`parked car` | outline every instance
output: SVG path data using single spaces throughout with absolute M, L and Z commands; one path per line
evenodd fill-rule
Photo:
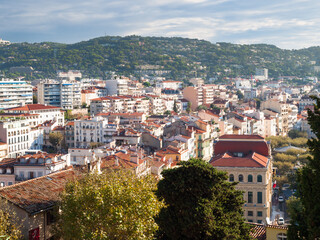
M 278 221 L 278 225 L 284 225 L 285 221 L 284 223 L 284 218 L 283 217 L 279 217 Z
M 283 183 L 282 190 L 285 190 L 289 188 L 290 186 L 290 184 L 286 183 L 284 185 Z
M 279 196 L 278 200 L 279 202 L 283 202 L 284 201 L 284 197 L 283 196 Z

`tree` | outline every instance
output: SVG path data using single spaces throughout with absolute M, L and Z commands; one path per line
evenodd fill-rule
M 57 229 L 58 236 L 63 236 L 63 239 L 121 239 L 125 240 L 130 239 L 153 239 L 154 234 L 158 227 L 153 217 L 158 214 L 163 203 L 158 201 L 154 193 L 156 186 L 156 180 L 151 176 L 137 178 L 131 171 L 120 171 L 114 172 L 110 171 L 102 174 L 91 174 L 78 181 L 69 183 L 62 197 L 60 208 L 61 209 Z
M 188 102 L 186 111 L 189 115 L 191 111 L 191 102 Z
M 62 133 L 58 132 L 51 132 L 49 135 L 49 141 L 51 145 L 55 148 L 56 151 L 61 144 L 64 138 Z
M 143 82 L 143 86 L 146 87 L 150 87 L 152 85 L 148 82 Z
M 315 239 L 320 238 L 320 201 L 319 203 L 320 195 L 320 123 L 320 98 L 312 97 L 317 102 L 314 106 L 314 112 L 308 109 L 308 122 L 312 130 L 316 137 L 308 140 L 308 144 L 312 157 L 309 157 L 305 166 L 299 171 L 297 176 L 298 188 L 298 197 L 300 197 L 301 207 L 298 207 L 293 210 L 295 214 L 292 214 L 291 224 L 289 227 L 289 234 L 292 239 Z
M 243 93 L 239 90 L 237 90 L 236 95 L 237 95 L 239 100 L 242 100 L 244 97 Z
M 174 111 L 176 113 L 178 113 L 178 109 L 176 100 L 174 100 L 173 112 Z
M 249 230 L 244 221 L 242 208 L 243 202 L 242 192 L 235 189 L 236 183 L 229 183 L 225 172 L 218 171 L 209 164 L 199 159 L 190 159 L 189 161 L 181 162 L 181 167 L 162 171 L 163 179 L 159 181 L 156 193 L 160 201 L 164 200 L 165 206 L 160 212 L 156 219 L 159 226 L 159 239 L 192 239 L 196 240 L 217 239 L 249 239 Z
M 199 111 L 203 110 L 207 110 L 208 109 L 207 106 L 203 105 L 199 105 L 196 110 Z
M 16 240 L 21 239 L 21 232 L 18 225 L 16 225 L 17 219 L 16 221 L 15 215 L 11 214 L 9 214 L 9 213 L 13 212 L 8 209 L 7 208 L 6 203 L 1 202 L 0 217 L 0 239 L 9 239 Z
M 171 111 L 167 110 L 164 112 L 164 115 L 168 115 L 166 116 L 171 115 Z

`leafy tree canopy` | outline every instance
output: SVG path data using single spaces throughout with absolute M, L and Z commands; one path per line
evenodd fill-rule
M 250 239 L 248 229 L 244 222 L 242 211 L 242 204 L 244 203 L 241 191 L 235 190 L 235 183 L 229 183 L 225 172 L 218 171 L 209 164 L 199 159 L 190 159 L 189 161 L 181 163 L 181 167 L 163 171 L 163 179 L 159 181 L 156 193 L 159 199 L 164 201 L 166 205 L 160 212 L 156 220 L 159 226 L 159 239 L 173 239 L 177 240 L 182 239 L 204 240 L 209 239 Z
M 127 239 L 146 240 L 153 239 L 154 233 L 158 229 L 153 217 L 158 214 L 160 209 L 163 204 L 156 198 L 154 191 L 156 187 L 156 183 L 154 178 L 150 176 L 138 178 L 131 171 L 118 171 L 99 174 L 92 174 L 88 175 L 78 182 L 72 182 L 67 185 L 65 192 L 62 196 L 61 209 L 57 228 L 59 235 L 66 239 L 118 239 L 129 240 Z

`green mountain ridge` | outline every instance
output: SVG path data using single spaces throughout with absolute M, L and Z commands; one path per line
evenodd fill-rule
M 9 72 L 11 67 L 22 66 L 32 66 L 35 71 L 31 78 L 41 78 L 54 77 L 58 70 L 66 71 L 72 69 L 81 70 L 85 77 L 107 77 L 107 73 L 114 72 L 119 75 L 133 76 L 154 75 L 161 74 L 167 78 L 181 80 L 193 77 L 202 77 L 206 79 L 219 76 L 218 78 L 255 75 L 255 68 L 269 68 L 269 77 L 288 76 L 294 76 L 301 77 L 319 74 L 313 72 L 311 61 L 320 62 L 320 47 L 313 47 L 297 50 L 284 50 L 273 45 L 261 44 L 242 45 L 221 42 L 214 44 L 204 40 L 191 39 L 176 37 L 169 38 L 165 37 L 151 37 L 129 36 L 125 37 L 111 36 L 106 36 L 71 44 L 65 44 L 49 42 L 35 43 L 16 43 L 9 45 L 0 46 L 0 69 L 5 75 L 11 77 L 15 75 Z

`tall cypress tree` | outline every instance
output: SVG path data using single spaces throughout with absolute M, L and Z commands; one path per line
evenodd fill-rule
M 317 102 L 314 106 L 314 111 L 308 110 L 308 122 L 315 136 L 315 138 L 308 140 L 308 144 L 312 157 L 308 158 L 308 162 L 298 173 L 298 193 L 301 203 L 293 204 L 291 211 L 292 215 L 291 226 L 289 226 L 289 239 L 315 239 L 320 238 L 320 98 L 316 97 L 311 97 Z

